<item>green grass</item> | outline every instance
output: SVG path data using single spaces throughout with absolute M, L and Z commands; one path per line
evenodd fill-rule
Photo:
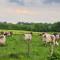
M 49 46 L 45 47 L 42 45 L 43 43 L 40 36 L 38 36 L 38 33 L 36 32 L 37 33 L 33 32 L 33 37 L 31 43 L 30 43 L 30 53 L 28 57 L 28 47 L 26 41 L 24 41 L 24 39 L 23 39 L 23 35 L 21 34 L 26 33 L 27 31 L 18 31 L 18 30 L 7 30 L 7 31 L 13 31 L 14 33 L 12 37 L 11 36 L 6 38 L 8 40 L 6 41 L 6 46 L 0 46 L 0 60 L 47 60 L 47 58 L 50 52 L 49 49 L 50 47 Z M 56 51 L 58 51 L 60 53 L 60 48 L 59 48 L 60 46 L 58 48 L 56 48 Z M 3 30 L 3 31 L 6 31 L 6 30 Z M 1 32 L 2 30 L 0 30 Z M 29 31 L 28 31 L 29 32 Z M 15 34 L 16 33 L 16 34 Z

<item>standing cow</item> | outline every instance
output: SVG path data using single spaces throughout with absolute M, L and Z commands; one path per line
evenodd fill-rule
M 0 35 L 0 45 L 5 45 L 6 43 L 6 37 L 4 35 Z
M 53 35 L 47 33 L 43 33 L 42 37 L 44 42 L 47 44 L 48 43 L 52 43 L 54 46 L 55 44 L 58 45 L 58 43 L 56 40 L 56 37 Z
M 28 57 L 30 54 L 30 44 L 32 43 L 30 43 L 32 39 L 32 32 L 30 33 L 26 33 L 24 34 L 24 38 L 27 43 L 28 49 Z
M 24 33 L 24 39 L 27 40 L 32 40 L 32 35 L 30 33 L 26 33 L 25 35 Z

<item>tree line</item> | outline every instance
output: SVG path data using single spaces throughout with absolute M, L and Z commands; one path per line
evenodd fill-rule
M 0 29 L 15 30 L 25 30 L 29 31 L 42 32 L 60 32 L 60 22 L 52 23 L 54 24 L 48 23 L 29 23 L 19 22 L 15 24 L 4 22 L 0 22 Z

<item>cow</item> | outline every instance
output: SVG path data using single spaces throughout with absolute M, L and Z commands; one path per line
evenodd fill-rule
M 45 44 L 50 43 L 51 44 L 52 43 L 54 45 L 59 45 L 57 41 L 55 36 L 51 34 L 45 33 L 44 32 L 42 36 L 43 42 L 47 43 Z
M 30 33 L 25 33 L 24 35 L 24 39 L 27 40 L 32 40 L 32 32 Z
M 32 43 L 30 43 L 32 39 L 32 32 L 28 33 L 25 33 L 24 35 L 24 39 L 27 45 L 28 49 L 28 57 L 30 54 L 30 44 Z
M 0 34 L 2 34 L 6 36 L 12 36 L 13 33 L 11 32 L 0 32 Z
M 4 35 L 0 35 L 0 45 L 5 45 L 6 43 L 6 37 Z

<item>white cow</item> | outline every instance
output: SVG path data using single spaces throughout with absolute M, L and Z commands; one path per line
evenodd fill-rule
M 32 33 L 25 33 L 24 36 L 24 38 L 27 44 L 28 50 L 28 57 L 30 54 L 30 49 L 31 51 L 30 47 L 30 43 L 32 39 Z
M 0 45 L 5 45 L 6 41 L 6 37 L 4 35 L 0 35 Z
M 25 34 L 24 35 L 24 39 L 27 40 L 32 40 L 32 34 L 28 33 L 27 33 Z

